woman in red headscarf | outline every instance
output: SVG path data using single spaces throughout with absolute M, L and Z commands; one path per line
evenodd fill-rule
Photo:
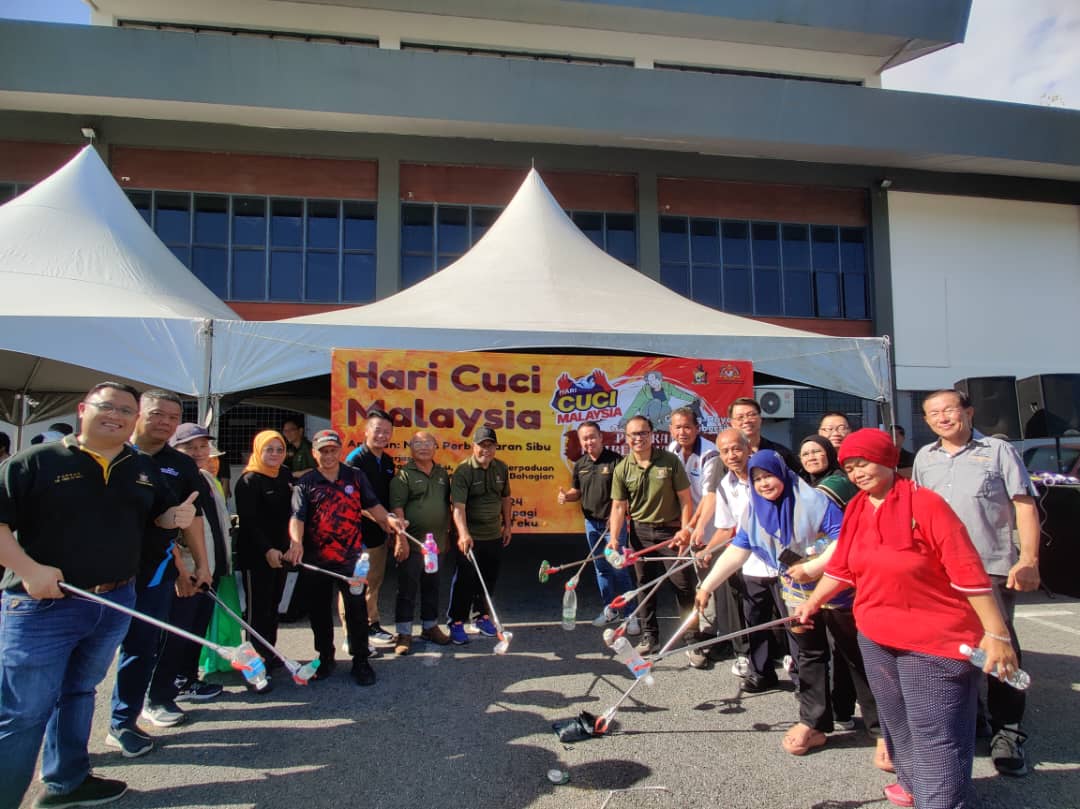
M 986 651 L 988 672 L 996 665 L 1002 677 L 1017 669 L 1017 660 L 1003 619 L 993 599 L 989 579 L 961 521 L 939 495 L 895 474 L 898 450 L 886 432 L 864 428 L 849 435 L 839 448 L 839 461 L 860 492 L 848 503 L 836 549 L 814 593 L 795 613 L 805 623 L 831 597 L 844 588 L 855 587 L 854 612 L 866 674 L 875 697 L 886 742 L 899 779 L 885 790 L 886 798 L 895 805 L 935 809 L 953 809 L 970 805 L 978 672 L 958 650 L 963 643 Z

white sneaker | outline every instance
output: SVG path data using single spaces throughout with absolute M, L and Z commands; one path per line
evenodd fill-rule
M 750 671 L 750 663 L 747 657 L 740 655 L 736 659 L 731 668 L 731 673 L 736 676 L 743 678 L 747 677 Z
M 794 665 L 794 660 L 791 655 L 785 655 L 782 662 L 782 666 L 786 673 L 790 673 Z
M 637 636 L 641 634 L 641 626 L 637 616 L 631 617 L 627 623 L 626 630 L 626 634 L 632 636 Z
M 596 627 L 602 627 L 617 620 L 619 617 L 618 613 L 610 607 L 605 607 L 601 613 L 592 620 L 592 625 Z

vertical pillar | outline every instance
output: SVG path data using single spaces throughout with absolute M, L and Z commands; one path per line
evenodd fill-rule
M 397 156 L 380 155 L 378 162 L 377 219 L 376 268 L 376 299 L 380 300 L 393 294 L 400 289 L 400 244 L 401 222 L 400 181 L 400 164 Z
M 637 179 L 638 249 L 638 270 L 649 278 L 659 281 L 660 277 L 658 203 L 657 192 L 657 178 L 655 172 L 646 170 L 638 172 Z

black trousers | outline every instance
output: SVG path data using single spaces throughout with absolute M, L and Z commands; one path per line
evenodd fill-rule
M 1016 727 L 1022 722 L 1026 705 L 1026 692 L 1014 688 L 1002 682 L 995 677 L 986 676 L 986 701 L 985 709 L 980 700 L 979 712 L 990 725 L 992 732 L 996 732 L 1006 726 Z M 1022 666 L 1021 649 L 1014 625 L 1016 591 L 1006 588 L 1007 576 L 990 576 L 994 599 L 1005 620 L 1019 662 Z
M 148 692 L 148 701 L 156 706 L 174 700 L 178 692 L 175 682 L 180 675 L 194 681 L 198 676 L 198 663 L 202 645 L 165 631 L 163 644 Z M 205 636 L 213 612 L 214 602 L 202 592 L 192 596 L 183 598 L 174 596 L 167 621 L 175 626 L 201 637 Z
M 341 594 L 344 609 L 345 627 L 353 662 L 365 659 L 369 656 L 368 614 L 364 594 L 356 595 L 352 594 L 347 583 L 331 577 L 309 571 L 307 586 L 309 620 L 313 635 L 315 649 L 322 661 L 334 660 L 335 653 L 333 617 L 337 593 Z M 332 570 L 346 576 L 352 574 L 352 566 Z
M 278 608 L 285 585 L 286 570 L 282 568 L 271 568 L 268 564 L 262 563 L 244 572 L 244 585 L 246 604 L 247 621 L 253 629 L 270 643 L 276 645 L 277 640 L 279 617 Z M 248 639 L 269 665 L 276 659 L 262 643 L 248 633 Z M 297 590 L 301 583 L 297 580 Z
M 743 584 L 742 603 L 743 613 L 747 626 L 755 626 L 787 615 L 787 609 L 782 597 L 779 579 L 774 577 L 756 577 L 743 575 L 742 580 Z M 750 634 L 748 642 L 750 667 L 752 676 L 766 682 L 772 682 L 777 679 L 770 651 L 770 645 L 773 634 L 772 630 L 762 630 Z M 798 660 L 799 648 L 792 633 L 784 631 L 784 636 L 789 649 L 789 655 Z M 797 685 L 797 678 L 793 677 Z
M 478 616 L 489 614 L 490 610 L 473 563 L 463 554 L 455 550 L 456 566 L 451 585 L 449 616 L 451 622 L 468 622 L 474 614 Z M 474 542 L 472 551 L 482 574 L 486 585 L 493 598 L 500 568 L 503 551 L 502 540 Z
M 834 730 L 834 717 L 832 704 L 829 671 L 831 658 L 829 640 L 830 633 L 843 661 L 836 661 L 836 665 L 848 665 L 865 725 L 871 736 L 881 735 L 876 703 L 867 680 L 858 643 L 854 617 L 850 610 L 823 609 L 815 616 L 813 626 L 794 635 L 798 648 L 800 721 L 812 728 L 826 733 Z
M 688 617 L 693 609 L 697 582 L 696 574 L 692 564 L 667 579 L 674 588 L 682 619 Z M 660 524 L 647 524 L 632 522 L 629 535 L 631 548 L 638 550 L 672 538 L 676 534 L 678 529 Z M 641 586 L 646 586 L 661 577 L 673 566 L 678 563 L 666 562 L 639 562 L 636 568 L 638 581 Z M 656 608 L 658 591 L 646 600 L 640 614 L 645 633 L 655 638 L 659 638 L 659 632 Z M 655 558 L 676 556 L 678 552 L 668 547 L 647 556 Z
M 439 584 L 439 573 L 424 573 L 423 553 L 411 547 L 409 557 L 397 563 L 397 594 L 395 608 L 395 624 L 412 623 L 415 612 L 415 603 L 418 590 L 420 597 L 420 617 L 425 629 L 435 625 L 438 614 Z M 471 567 L 471 563 L 467 560 L 462 560 Z

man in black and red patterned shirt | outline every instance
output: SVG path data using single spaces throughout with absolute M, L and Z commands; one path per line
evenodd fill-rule
M 322 430 L 313 437 L 312 444 L 317 467 L 300 478 L 293 490 L 292 516 L 289 523 L 290 547 L 283 558 L 294 565 L 303 560 L 327 570 L 347 576 L 352 574 L 356 562 L 363 550 L 361 523 L 365 512 L 388 533 L 396 533 L 408 525 L 384 509 L 363 472 L 341 463 L 342 442 L 339 434 L 332 430 Z M 316 679 L 327 679 L 336 667 L 332 611 L 334 594 L 340 591 L 345 608 L 345 619 L 349 648 L 353 656 L 352 677 L 360 686 L 374 685 L 376 676 L 368 661 L 368 618 L 364 596 L 351 593 L 346 583 L 328 576 L 313 574 L 308 577 L 309 618 L 320 663 Z

